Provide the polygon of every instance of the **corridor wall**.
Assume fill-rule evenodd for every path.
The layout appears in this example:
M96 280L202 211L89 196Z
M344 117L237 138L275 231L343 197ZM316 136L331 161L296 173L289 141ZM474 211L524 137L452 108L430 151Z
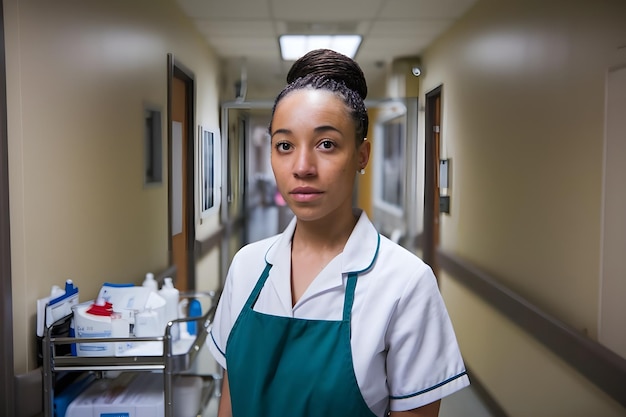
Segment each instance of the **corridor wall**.
M608 69L626 63L626 3L620 0L570 1L481 0L424 54L423 94L442 84L443 121L442 148L454 163L450 215L441 216L441 247L481 268L544 311L597 341L599 313L605 82ZM469 366L511 416L601 415L606 416L626 415L625 410L566 364L451 278L443 273L441 286Z
M103 282L140 282L146 272L168 268L168 220L167 151L163 151L164 181L161 185L145 186L144 181L144 105L162 109L163 132L167 132L167 53L171 54L194 74L196 86L196 122L212 130L218 127L218 59L173 1L153 2L148 0L92 2L74 1L4 0L6 49L13 311L15 374L35 368L35 320L36 300L49 294L51 286L72 278L79 288L81 301L92 299ZM211 218L198 225L197 237L201 239L212 232L220 220ZM204 264L199 274L219 268L216 259L213 264ZM163 146L167 147L167 136L163 134Z

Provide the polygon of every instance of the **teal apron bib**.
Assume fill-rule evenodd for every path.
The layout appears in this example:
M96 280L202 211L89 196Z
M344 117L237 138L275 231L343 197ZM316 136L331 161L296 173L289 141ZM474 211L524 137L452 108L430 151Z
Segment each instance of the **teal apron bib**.
M235 323L226 345L226 358L233 417L370 417L375 416L367 406L362 396L354 373L350 340L350 320L357 279L357 273L348 274L342 321L309 320L270 315L254 311L253 307L267 279L272 265L268 263Z

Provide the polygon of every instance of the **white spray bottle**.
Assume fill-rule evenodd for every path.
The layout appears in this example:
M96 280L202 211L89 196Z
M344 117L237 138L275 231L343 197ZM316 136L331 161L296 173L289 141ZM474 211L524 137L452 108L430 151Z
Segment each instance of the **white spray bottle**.
M144 282L143 280L142 286L148 288L154 292L158 292L158 284L154 277L154 273L148 272L145 277Z
M172 321L178 319L178 307L180 295L179 290L175 288L171 277L164 278L164 283L161 289L158 293L166 300L165 311L165 318L166 322ZM173 342L180 338L179 323L175 323L172 327L171 332Z

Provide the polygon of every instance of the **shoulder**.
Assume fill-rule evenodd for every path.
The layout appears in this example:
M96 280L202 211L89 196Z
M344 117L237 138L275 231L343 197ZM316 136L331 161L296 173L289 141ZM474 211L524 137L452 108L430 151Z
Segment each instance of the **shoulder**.
M417 277L425 275L432 275L432 268L415 254L407 249L395 243L381 234L380 238L379 251L376 262L376 266L384 269L390 272L401 271L403 276L410 276Z
M266 255L270 248L279 240L282 235L280 234L251 243L247 244L238 250L234 256L230 268L243 264L245 265L251 261L264 264Z
M279 240L280 234L272 237L248 244L239 249L235 254L230 264L226 281L226 285L236 293L243 291L244 293L249 292L256 281L262 272L266 265L266 254L275 242Z
M402 306L409 304L413 308L426 308L433 303L439 304L441 296L436 278L430 266L412 252L381 235L378 254L372 268L363 275L369 282L370 291L380 300L385 300L388 305L390 315L395 315L402 311Z
M268 238L245 245L236 252L230 264L219 303L222 310L228 312L232 324L238 315L240 310L266 266L265 257L268 250L280 235ZM218 307L218 313L224 314Z
M400 259L406 260L414 263L426 265L417 255L410 251L406 248L392 241L381 233L380 238L380 247L381 253L397 257Z

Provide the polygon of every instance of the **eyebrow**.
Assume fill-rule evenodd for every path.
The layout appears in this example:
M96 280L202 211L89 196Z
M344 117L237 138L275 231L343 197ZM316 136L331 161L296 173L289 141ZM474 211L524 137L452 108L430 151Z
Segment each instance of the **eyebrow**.
M333 131L342 134L340 130L335 127L331 125L323 125L314 128L314 132L319 134L325 132L329 131ZM290 135L294 133L291 130L287 129L277 129L276 131L271 134L272 139L275 135L279 134L283 134Z

